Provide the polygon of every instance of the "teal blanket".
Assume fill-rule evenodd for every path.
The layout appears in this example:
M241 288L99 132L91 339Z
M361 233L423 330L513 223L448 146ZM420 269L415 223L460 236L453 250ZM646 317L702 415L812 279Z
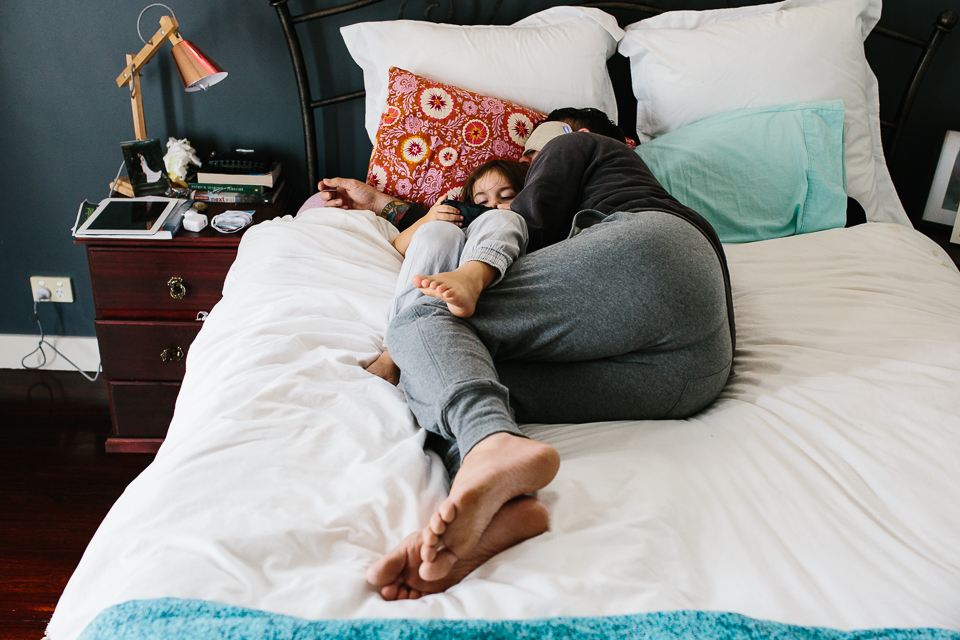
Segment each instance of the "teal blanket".
M846 632L824 628L795 626L759 620L732 613L693 611L676 611L622 616L489 621L485 620L387 619L326 620L313 621L211 602L168 598L163 599L132 601L109 608L99 614L81 634L80 640L306 640L380 640L435 640L451 638L458 640L510 640L525 639L550 640L572 639L581 640L757 640L762 639L797 640L960 640L960 633L935 629L881 629Z

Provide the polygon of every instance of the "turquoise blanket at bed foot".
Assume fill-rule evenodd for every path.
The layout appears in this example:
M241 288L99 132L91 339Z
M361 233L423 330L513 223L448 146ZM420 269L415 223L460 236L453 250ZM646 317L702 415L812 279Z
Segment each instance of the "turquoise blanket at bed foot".
M676 611L620 616L491 621L487 620L387 619L322 620L314 621L206 601L167 598L132 601L111 607L99 614L81 634L80 640L293 640L381 640L435 640L453 638L460 640L508 640L523 639L552 640L768 640L960 640L960 633L941 629L882 629L847 631L815 627L804 627L754 619L734 613L694 611Z

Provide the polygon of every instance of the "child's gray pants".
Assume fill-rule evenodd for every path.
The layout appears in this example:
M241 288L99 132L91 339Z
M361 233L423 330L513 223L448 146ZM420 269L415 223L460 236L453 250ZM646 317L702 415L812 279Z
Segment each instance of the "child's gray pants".
M680 418L699 412L719 395L729 374L733 355L723 276L719 259L709 241L692 224L666 212L615 213L571 238L519 258L496 286L483 291L473 316L464 320L452 315L442 301L425 296L401 311L389 325L387 334L393 358L401 369L401 381L410 407L422 427L442 437L451 448L444 454L451 473L474 444L498 431L521 435L516 422L559 423Z
M399 276L395 296L387 315L387 322L391 321L400 311L423 295L418 288L414 287L411 280L413 275L433 275L454 270L463 263L473 260L483 262L497 268L499 275L494 282L498 282L511 264L525 252L528 236L526 224L521 216L509 210L491 210L483 213L465 229L444 221L434 221L423 224L415 233L407 249Z

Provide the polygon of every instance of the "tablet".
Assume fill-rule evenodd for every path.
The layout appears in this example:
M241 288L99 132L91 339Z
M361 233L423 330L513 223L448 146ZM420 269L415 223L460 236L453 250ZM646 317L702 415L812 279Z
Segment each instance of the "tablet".
M96 209L77 231L77 235L152 235L161 229L167 217L176 207L179 201L175 199L154 197L142 197L140 198L108 198L103 200Z

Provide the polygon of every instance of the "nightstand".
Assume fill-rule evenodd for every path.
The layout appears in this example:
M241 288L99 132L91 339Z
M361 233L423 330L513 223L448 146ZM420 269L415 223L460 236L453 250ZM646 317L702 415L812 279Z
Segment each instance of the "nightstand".
M950 238L952 233L952 227L942 224L922 220L916 223L916 229L936 242L950 257L959 268L960 266L960 244L955 244L950 242Z
M221 234L209 226L197 233L181 229L174 238L167 240L88 238L76 239L74 243L86 246L96 312L95 322L104 379L107 383L113 428L105 446L109 452L156 452L166 434L185 370L185 361L190 345L202 327L198 314L209 311L220 299L225 276L235 259L244 230L234 234ZM253 224L284 215L290 192L281 192L276 203L266 205L210 203L204 212L209 218L228 209L256 210Z

